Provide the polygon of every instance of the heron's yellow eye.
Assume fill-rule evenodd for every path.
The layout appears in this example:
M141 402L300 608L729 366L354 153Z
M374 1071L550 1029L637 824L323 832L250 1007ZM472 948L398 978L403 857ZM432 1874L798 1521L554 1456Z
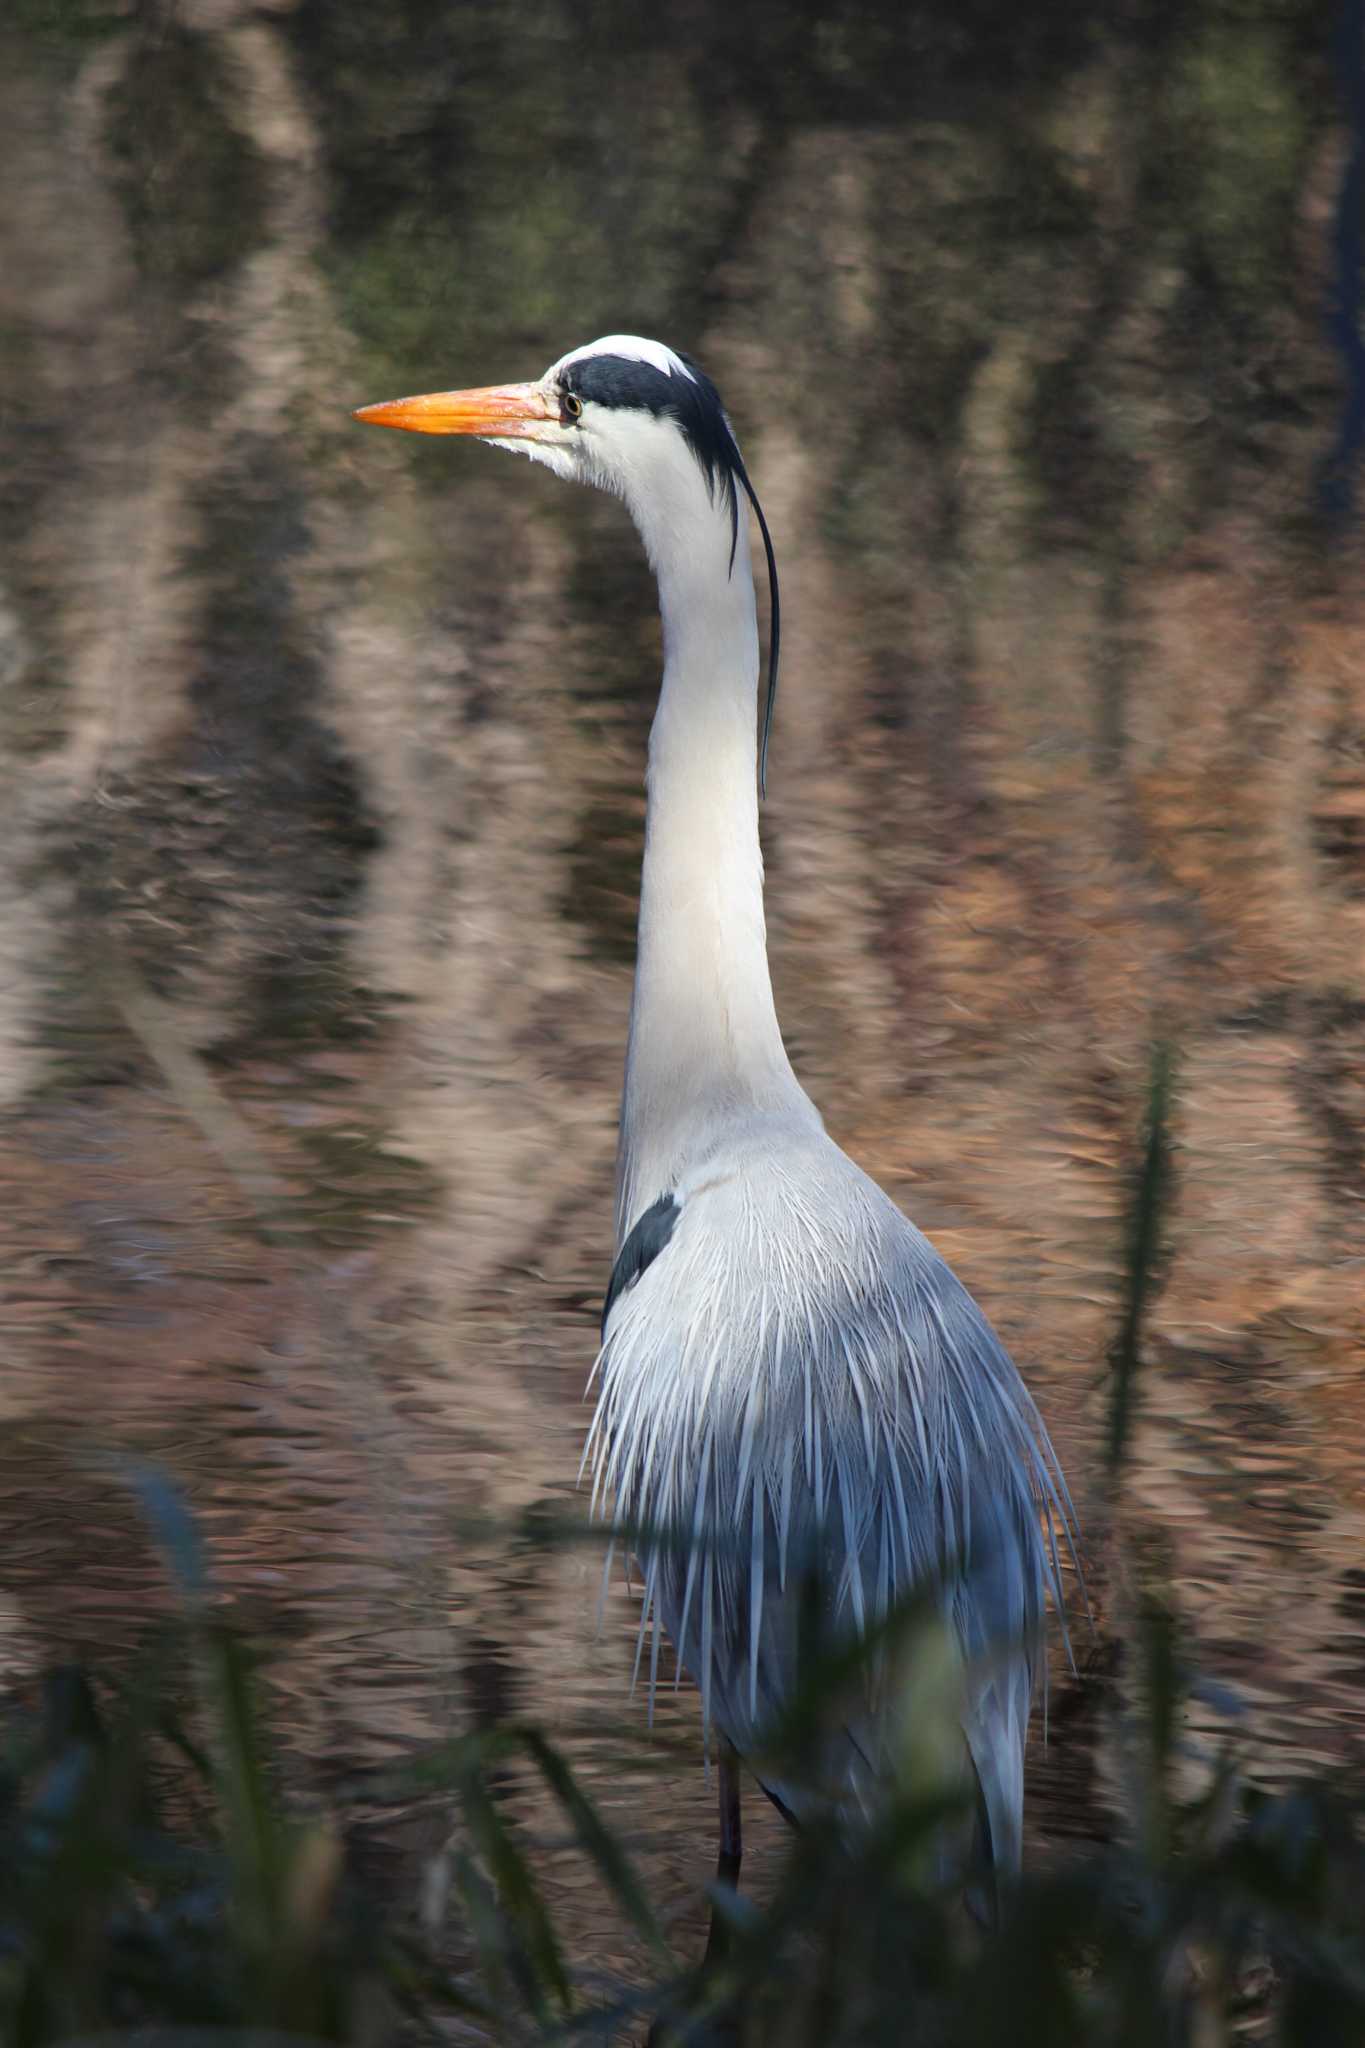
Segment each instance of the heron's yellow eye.
M562 414L566 419L576 421L581 418L583 410L582 400L575 394L571 392L566 392L562 395L561 402Z

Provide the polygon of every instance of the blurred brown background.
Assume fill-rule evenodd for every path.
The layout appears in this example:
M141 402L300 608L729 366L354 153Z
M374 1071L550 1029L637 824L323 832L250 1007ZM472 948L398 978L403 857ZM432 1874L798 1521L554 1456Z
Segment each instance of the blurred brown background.
M1164 1551L1203 1666L1242 1690L1255 1770L1365 1758L1365 597L1352 499L1353 392L1327 317L1356 282L1359 192L1338 217L1353 144L1328 11L1299 0L1161 5L625 5L17 1L0 27L0 1362L0 1657L11 1681L57 1652L116 1652L168 1595L120 1463L150 1453L180 1480L204 1525L220 1584L270 1646L278 1719L305 1772L383 1757L470 1714L525 1709L575 1734L631 1725L627 1600L594 1638L597 1561L506 1533L529 1503L570 1511L609 1243L611 1163L632 954L643 749L659 665L652 584L621 510L482 449L361 433L347 409L408 390L524 377L603 330L654 333L699 355L724 390L777 541L787 616L766 828L774 975L794 1060L833 1129L951 1255L1013 1346L1055 1432L1092 1539L1101 1667L1122 1624L1099 1456L1124 1194L1153 1039L1179 1047L1175 1193L1125 1516ZM711 1796L692 1768L621 1789L681 1890L703 1874ZM1088 1737L1064 1732L1040 1763L1032 1822L1041 1836L1102 1825Z

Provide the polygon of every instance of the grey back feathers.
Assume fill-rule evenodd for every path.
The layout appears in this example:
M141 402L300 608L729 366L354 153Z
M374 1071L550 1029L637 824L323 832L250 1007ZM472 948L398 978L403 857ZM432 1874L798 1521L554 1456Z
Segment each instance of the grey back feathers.
M1048 1589L1060 1603L1055 1531L1071 1529L1071 1506L1036 1409L986 1318L927 1240L823 1132L773 1122L766 1130L750 1125L704 1163L696 1187L645 1212L627 1278L613 1291L597 1366L598 1401L585 1455L594 1465L594 1507L614 1496L618 1518L636 1528L644 1597L635 1668L654 1624L648 1679L653 1699L661 1622L700 1688L703 1710L744 1752L793 1687L797 1650L792 1589L807 1565L818 1561L842 1627L860 1632L913 1590L933 1587L963 1661L962 1729L999 1865L1018 1862L1024 1742ZM895 1700L870 1695L849 1718L835 1771L849 1799L870 1806L895 1742ZM803 1788L773 1783L772 1795L799 1815Z

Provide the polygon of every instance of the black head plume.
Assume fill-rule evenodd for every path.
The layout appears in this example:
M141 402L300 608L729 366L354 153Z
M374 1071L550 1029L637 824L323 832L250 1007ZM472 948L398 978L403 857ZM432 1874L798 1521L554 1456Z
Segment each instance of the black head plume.
M674 421L703 473L712 496L727 504L732 526L731 572L740 531L737 485L752 504L762 533L770 588L770 623L766 694L761 731L758 774L760 795L766 796L766 765L777 690L780 637L780 594L774 548L766 519L746 470L717 389L697 364L684 354L677 357L688 374L680 377L633 357L604 353L579 358L566 364L561 376L564 390L603 405L639 409Z
M766 764L777 688L780 642L780 600L778 576L774 550L767 522L760 503L736 449L737 475L757 516L764 545L770 588L770 613L767 688L760 739L758 773L760 796L766 797Z

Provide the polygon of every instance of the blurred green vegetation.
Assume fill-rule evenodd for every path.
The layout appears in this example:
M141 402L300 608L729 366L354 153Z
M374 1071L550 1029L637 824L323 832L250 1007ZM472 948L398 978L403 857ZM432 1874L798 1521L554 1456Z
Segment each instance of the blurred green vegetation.
M62 72L70 72L102 41L127 29L127 10L115 0L59 0L13 0L6 12L6 25L23 36L28 47L46 63Z
M264 232L265 183L258 153L231 117L228 89L211 47L170 19L149 15L141 32L135 36L106 104L108 145L118 169L116 181L137 263L150 282L187 294L238 264Z
M500 1722L310 1808L283 1796L271 1762L248 1649L227 1620L202 1618L152 1640L114 1686L72 1669L50 1672L40 1691L10 1705L0 1757L0 2031L17 2048L148 2025L285 2028L315 2039L363 2044L432 2037L516 2044L637 2038L649 2020L664 2019L669 2042L811 2043L1092 2044L1128 2048L1231 2042L1254 2019L1256 2039L1317 2048L1357 2041L1365 2021L1365 1941L1357 1908L1365 1870L1360 1806L1326 1783L1272 1796L1249 1787L1229 1750L1195 1796L1177 1794L1187 1678L1170 1603L1149 1592L1132 1652L1137 1702L1122 1736L1132 1807L1123 1836L1026 1876L994 1930L977 1928L932 1877L934 1837L953 1800L934 1776L931 1730L874 1823L853 1834L821 1821L796 1834L768 1899L716 1894L729 1929L723 1961L700 1971L673 1952L628 1849L583 1790L565 1756L531 1726ZM611 1975L569 1951L536 1842L516 1819L515 1789L528 1773L541 1779L640 1961L635 1973ZM419 1798L448 1810L448 1845L387 1886L354 1852L360 1828ZM812 1663L778 1747L836 1714L851 1674L846 1658Z
M1171 147L1169 206L1173 227L1189 241L1194 259L1237 318L1254 319L1271 307L1282 291L1295 202L1301 181L1302 153L1310 130L1299 81L1289 67L1282 22L1212 18L1193 28L1172 69L1165 111Z

